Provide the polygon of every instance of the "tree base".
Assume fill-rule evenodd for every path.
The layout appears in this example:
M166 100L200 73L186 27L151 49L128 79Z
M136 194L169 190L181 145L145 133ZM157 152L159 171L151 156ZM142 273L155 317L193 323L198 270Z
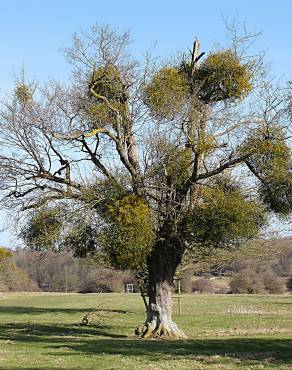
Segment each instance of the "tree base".
M137 337L147 339L186 339L187 337L184 332L180 329L178 328L177 324L171 321L170 323L161 323L157 326L152 325L152 323L144 323L143 325L139 326L135 329L135 333Z

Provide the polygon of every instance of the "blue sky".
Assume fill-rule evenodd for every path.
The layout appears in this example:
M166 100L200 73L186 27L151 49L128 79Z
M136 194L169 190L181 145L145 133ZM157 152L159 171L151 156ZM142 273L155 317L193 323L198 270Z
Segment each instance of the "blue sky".
M236 17L245 22L249 31L263 31L256 44L258 50L267 49L267 61L271 63L273 74L285 80L291 79L292 51L292 0L232 0L208 0L202 1L192 0L155 0L142 1L126 0L105 2L97 0L85 0L81 1L73 0L52 0L48 1L34 0L0 0L0 90L3 94L12 87L14 76L24 67L28 76L44 82L51 76L63 80L68 77L70 69L65 62L61 50L64 46L69 46L72 33L88 28L96 22L107 24L120 31L131 30L133 42L133 51L137 56L157 42L157 53L162 56L172 56L176 50L184 50L191 46L195 35L200 38L202 50L208 51L215 42L224 43L226 30L222 18L229 19ZM0 245L11 245L13 240L12 231L0 233ZM4 214L0 213L1 220L5 218Z

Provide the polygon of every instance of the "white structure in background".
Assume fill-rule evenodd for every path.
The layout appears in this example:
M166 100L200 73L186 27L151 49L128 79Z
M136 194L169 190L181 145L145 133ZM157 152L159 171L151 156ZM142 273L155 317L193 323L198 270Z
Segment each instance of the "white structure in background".
M134 284L130 283L126 283L125 285L124 283L124 292L127 293L133 293L134 291Z

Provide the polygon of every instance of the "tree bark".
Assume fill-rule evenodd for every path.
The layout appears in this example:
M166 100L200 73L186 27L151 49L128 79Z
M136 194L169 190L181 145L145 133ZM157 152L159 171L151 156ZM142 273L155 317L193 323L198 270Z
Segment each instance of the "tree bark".
M177 324L172 319L172 295L173 281L176 269L181 260L182 252L183 252L181 246L178 241L167 241L169 242L164 241L162 245L161 243L155 247L153 252L148 259L148 271L149 275L148 288L148 294L149 300L147 308L147 316L144 325L137 334L141 335L144 338L186 338L186 336L182 330L178 328Z

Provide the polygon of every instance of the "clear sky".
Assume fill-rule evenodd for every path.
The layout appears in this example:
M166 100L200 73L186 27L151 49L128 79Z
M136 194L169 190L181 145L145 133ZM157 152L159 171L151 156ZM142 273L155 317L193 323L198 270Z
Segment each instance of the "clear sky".
M61 50L64 46L69 46L72 33L89 28L93 23L108 24L119 31L131 30L133 42L133 52L138 55L157 42L157 53L162 56L172 56L176 50L184 50L191 46L195 35L200 38L202 50L208 51L215 42L224 43L226 31L223 20L236 17L245 22L249 31L263 31L257 42L257 50L267 50L267 61L271 63L272 71L278 78L291 79L292 51L292 0L186 0L149 0L145 1L123 0L102 1L98 0L9 0L0 0L0 90L2 95L12 87L14 77L24 67L28 76L43 82L50 77L66 80L70 71L64 60ZM0 245L13 245L13 228L8 232L0 232ZM0 213L1 222L5 220L5 213Z

